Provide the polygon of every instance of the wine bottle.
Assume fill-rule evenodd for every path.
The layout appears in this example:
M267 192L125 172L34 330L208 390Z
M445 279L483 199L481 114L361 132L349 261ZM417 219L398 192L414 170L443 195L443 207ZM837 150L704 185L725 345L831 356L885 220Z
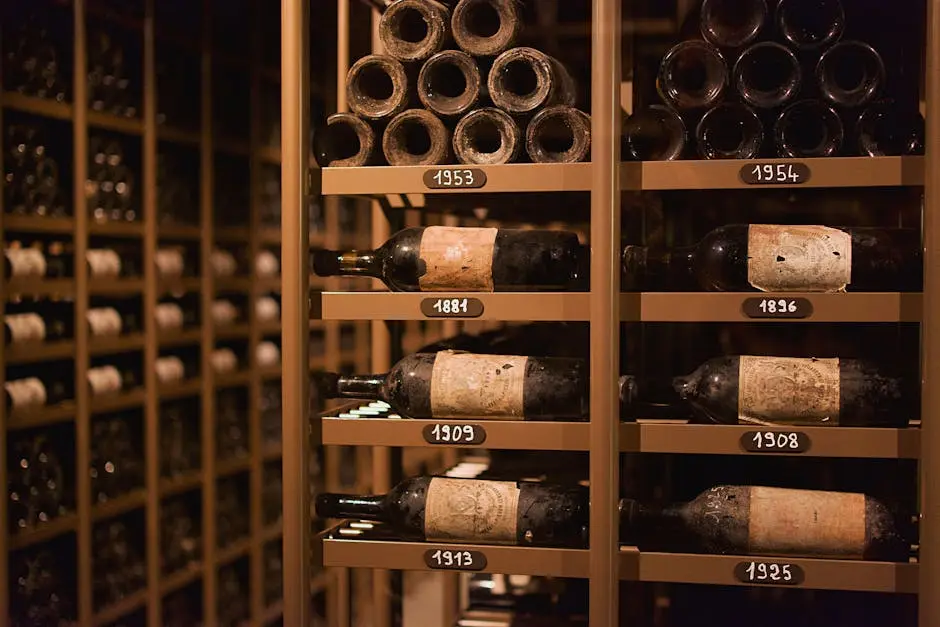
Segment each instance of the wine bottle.
M17 279L22 280L33 278L50 278L48 274L49 266L42 250L36 247L5 247L4 252L4 274L5 280Z
M372 251L340 251L318 250L313 252L314 270L319 276L365 276L380 279L394 291L423 292L462 290L483 292L512 291L565 290L584 286L587 274L589 252L578 242L577 234L562 231L443 227L414 227L400 231L379 248Z
M696 40L688 40L676 45L667 52L661 61L657 81L657 89L664 102L680 110L693 110L710 108L720 101L728 85L729 79L729 69L724 57L719 50L707 42Z
M356 114L345 112L341 112L329 116L325 125L315 134L314 141L315 155L320 167L359 167L369 165L373 162L376 148L376 135L371 125Z
M499 109L488 107L474 110L460 119L455 128L453 136L453 148L458 161L463 164L488 165L511 163L517 159L522 145L522 137L520 128L510 115Z
M165 247L155 250L154 257L158 275L160 279L176 278L191 276L194 274L190 259L183 247L179 246Z
M697 150L703 159L749 159L758 156L763 140L763 126L757 114L749 107L743 104L734 102L725 102L711 109L700 119L695 131Z
M237 273L239 265L234 255L231 251L219 248L214 248L210 254L210 265L214 278L226 278L234 276Z
M701 30L704 37L714 45L727 48L740 48L754 41L763 29L769 14L766 0L703 0L701 8Z
M446 6L434 0L400 0L385 8L379 23L379 35L385 50L388 54L403 62L423 61L442 49L449 36L450 12Z
M476 480L426 476L404 480L385 495L365 496L324 493L316 496L316 514L322 518L344 518L385 522L396 532L406 537L431 541L538 546L585 546L589 521L588 489L581 487L566 487L524 482Z
M280 349L276 343L269 341L261 341L255 348L255 359L256 365L260 368L271 368L277 366L281 360L281 353Z
M95 307L87 309L86 316L90 338L116 337L121 335L140 331L140 324L135 312L125 311L124 315L115 307Z
M901 105L891 100L876 102L867 108L859 118L855 130L859 155L874 157L881 156L924 155L925 123L923 116L915 109Z
M129 391L141 383L133 369L123 365L106 365L89 368L87 372L87 380L90 393L92 397Z
M886 71L883 59L873 47L861 41L841 41L822 54L816 66L816 76L822 96L835 106L847 108L863 106L877 97L883 88L886 78Z
M168 299L155 305L154 317L158 330L163 332L177 330L198 325L199 321L198 310L198 300L194 295L177 299Z
M585 160L589 154L591 143L591 121L587 114L573 107L561 105L547 107L538 112L529 123L526 129L526 152L534 163L577 163Z
M219 298L213 301L211 308L211 316L214 324L220 326L234 324L241 316L240 310L232 301L223 298Z
M674 542L678 536L692 540L707 552L722 554L799 556L850 559L906 560L910 548L892 514L884 504L866 494L838 492L801 490L756 486L716 486L705 491L689 502L662 507L651 506L626 499L621 502L621 529L625 536L635 536L641 547L670 536Z
M259 278L272 278L278 276L280 269L280 262L277 256L271 250L261 250L256 255L254 263L255 275Z
M34 409L43 406L51 406L71 398L70 387L67 381L57 374L48 376L40 375L8 380L4 382L5 398L6 411L22 411Z
M580 419L587 414L588 406L586 363L581 359L472 354L452 351L442 351L434 354L412 354L399 361L387 374L350 376L327 373L322 376L322 392L326 398L359 398L385 401L406 417L419 419L473 417L516 420Z
M773 108L781 106L796 96L800 89L802 81L802 72L800 62L792 51L784 46L774 42L761 42L746 49L739 57L733 68L733 81L738 92L745 101L753 106L761 108Z
M775 18L777 27L785 42L798 49L810 51L825 48L837 41L841 37L846 24L844 9L840 0L780 0L777 6Z
M213 350L211 354L210 359L213 371L217 375L230 374L238 369L239 363L238 357L232 349L223 347Z
M280 318L280 304L277 299L271 296L261 296L256 299L255 304L255 315L258 322L263 324L277 322Z
M652 286L645 283L659 284L652 289L672 289L691 281L704 291L832 292L843 291L919 291L922 281L920 230L870 227L841 227L738 224L724 226L710 232L695 246L670 250L655 250L637 246L626 246L623 255L623 268L626 275L644 285L641 290Z
M438 115L448 117L461 116L475 106L481 94L482 84L481 74L476 62L469 54L455 50L446 50L435 54L423 64L418 76L418 91L419 99L425 107Z
M553 105L565 105L573 108L575 103L576 89L574 82L567 70L558 60L532 48L520 47L505 51L496 58L489 72L487 86L490 97L495 105L513 115L530 114L543 107Z
M841 118L833 109L821 101L813 100L802 100L787 107L779 116L774 126L775 141L778 155L785 158L820 158L838 155L844 143L844 128Z
M409 104L408 77L405 69L401 62L390 56L380 55L369 55L356 62L348 71L346 81L347 98L351 111L368 120L378 120L391 118L404 111Z
M74 304L68 300L60 302L50 302L30 303L29 310L16 311L20 308L12 304L7 304L7 312L4 317L5 346L35 342L56 342L73 337Z
M523 26L522 17L519 6L513 2L492 2L488 0L460 0L452 11L451 26L454 40L461 49L476 57L494 57L513 46Z
M451 137L450 132L440 119L432 113L424 109L409 109L395 116L388 124L383 134L382 141L383 153L389 165L396 166L421 165L436 165L446 163L449 159L451 148Z
M810 426L886 427L905 428L917 409L917 390L905 379L888 374L872 363L862 360L838 358L801 358L762 356L724 356L708 360L687 376L673 378L672 383L639 380L629 376L620 378L620 395L625 414L632 418L643 418L647 408L665 407L690 413L699 421L722 424L778 424Z
M166 385L177 384L197 376L199 371L198 358L198 354L188 353L181 355L167 355L159 357L155 360L154 367L158 383L162 385Z
M687 140L687 130L682 118L674 109L661 105L653 105L635 112L625 120L623 129L624 143L623 160L642 161L666 161L679 159L684 151Z

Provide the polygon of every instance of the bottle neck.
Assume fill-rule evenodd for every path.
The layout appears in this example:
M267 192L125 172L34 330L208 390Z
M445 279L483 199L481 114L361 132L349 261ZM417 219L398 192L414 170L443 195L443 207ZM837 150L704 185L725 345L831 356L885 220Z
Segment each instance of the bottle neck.
M321 518L336 518L387 522L388 518L383 508L384 496L364 496L325 493L317 496L316 505L316 515Z
M667 286L672 287L687 282L694 274L695 247L668 249L659 249L637 246L628 246L624 249L623 262L623 269L626 276L637 284L636 288L643 289L655 286Z
M384 387L386 375L373 374L371 375L359 375L339 376L336 381L335 397L342 398L385 400L384 396Z
M313 253L314 272L320 276L364 276L380 278L381 272L376 251L344 251L318 250Z
M619 506L621 537L621 541L633 544L642 543L647 540L655 540L666 534L684 529L686 525L685 504L680 504L661 506L641 503L633 499L621 499Z
M669 380L659 379L641 379L629 375L620 377L619 386L622 417L628 420L645 419L678 419L683 417L682 407L683 401Z

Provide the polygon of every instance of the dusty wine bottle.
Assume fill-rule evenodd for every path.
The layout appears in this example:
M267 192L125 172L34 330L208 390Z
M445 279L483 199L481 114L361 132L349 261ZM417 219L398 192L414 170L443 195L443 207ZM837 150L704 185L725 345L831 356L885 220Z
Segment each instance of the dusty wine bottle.
M514 44L522 26L522 19L516 2L507 2L499 0L460 0L454 9L451 21L452 34L457 45L466 52L477 57L493 57L508 49Z
M885 427L904 428L917 412L917 389L909 381L886 373L876 365L863 360L836 358L819 359L764 356L724 356L707 360L688 376L676 377L671 382L638 380L629 376L620 379L620 396L626 418L642 418L648 407L663 406L690 413L699 421L722 424L777 424L811 426Z
M371 55L362 58L353 65L347 73L346 86L348 103L351 110L362 117L371 120L379 120L392 117L405 110L409 104L408 77L404 66L397 60L390 56L380 55Z
M419 98L424 106L436 114L443 116L460 116L470 110L477 102L480 97L482 86L481 74L476 62L471 56L461 51L448 50L437 53L424 63L418 75L417 89Z
M321 167L358 167L370 165L375 153L376 139L374 130L366 121L353 113L341 112L329 116L325 126L319 129L314 138L314 149L317 160Z
M364 496L326 493L316 496L316 512L319 517L378 521L386 523L396 532L406 537L431 541L510 545L580 547L586 544L589 519L589 489L510 481L495 481L424 476L407 479L384 495Z
M574 106L576 94L574 82L567 70L559 61L533 48L521 47L508 50L495 59L488 75L488 90L493 103L498 107L514 115L529 114L544 106L553 105L561 105Z
M591 143L591 121L587 114L573 107L562 105L557 105L544 108L532 118L526 129L526 150L531 160L536 163L577 163L585 160L589 154Z
M440 119L428 110L422 109L410 109L397 115L390 121L383 134L382 145L384 155L389 164L395 166L422 165L437 165L446 163L450 155L451 141L450 132Z
M785 42L800 50L816 50L827 47L838 40L842 35L846 22L844 10L840 0L780 0L777 6L775 18L777 28Z
M676 45L665 54L661 62L657 82L657 90L665 102L678 109L683 110L707 109L717 104L723 96L729 81L729 69L724 57L717 48L706 42L698 40L688 40Z
M761 108L772 108L781 106L796 96L800 89L802 81L802 72L800 63L795 54L784 46L774 42L761 42L746 49L739 57L733 68L733 82L739 94L750 105Z
M757 114L748 106L738 102L725 102L709 110L699 121L695 130L696 145L699 155L705 159L749 159L758 156L763 140L763 126Z
M633 113L624 123L624 160L645 161L666 161L680 158L687 142L687 131L681 116L671 108L661 105L653 105Z
M315 250L312 255L315 274L322 276L364 276L380 279L394 291L427 292L460 290L477 292L514 291L565 290L583 288L587 274L588 252L579 242L576 234L563 231L444 227L411 227L397 233L378 249L371 251L345 251Z
M755 40L765 26L769 13L766 0L703 0L700 13L702 35L710 42L717 46L729 48L740 48Z
M510 115L499 109L488 107L470 112L459 121L454 131L453 140L454 153L460 163L478 165L492 165L509 163L516 160L520 152L522 144L521 130Z
M818 158L836 156L840 151L844 142L844 128L840 116L830 107L821 101L815 100L801 100L787 107L780 115L774 125L774 135L778 155L785 158Z
M858 153L863 156L885 156L924 155L925 123L923 116L914 107L907 107L891 100L884 100L873 104L866 108L856 123L855 130Z
M398 0L387 7L382 14L379 25L379 35L387 53L399 60L407 62L424 60L442 49L449 36L450 20L450 12L446 6L434 0Z
M822 96L835 106L848 108L863 106L877 97L883 88L886 77L885 65L879 53L869 44L859 41L841 41L821 55L816 67L816 76Z
M921 240L919 230L870 227L841 227L738 224L724 226L710 232L696 246L666 250L654 250L638 246L626 246L623 255L623 269L626 277L640 284L642 289L673 289L673 285L691 280L704 291L828 292L849 291L917 291L922 284Z
M321 376L321 391L326 398L359 398L385 401L404 416L416 419L474 417L479 418L513 420L548 420L581 419L587 414L587 373L584 359L477 354L445 350L436 353L412 354L401 360L386 374L349 376L327 373Z
M881 502L864 494L754 486L723 486L711 487L691 501L662 507L643 504L627 499L621 501L621 529L625 538L637 541L641 548L668 542L673 546L682 540L691 541L706 552L721 554L796 556L847 559L906 560L911 549L891 511Z

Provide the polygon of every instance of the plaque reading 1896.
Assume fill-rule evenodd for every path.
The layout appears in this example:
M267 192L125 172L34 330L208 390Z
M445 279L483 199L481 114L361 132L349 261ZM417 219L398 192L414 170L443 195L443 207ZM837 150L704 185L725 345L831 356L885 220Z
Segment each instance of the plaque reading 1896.
M813 312L812 302L806 298L750 297L743 300L742 311L747 317L755 319L802 319L810 317Z

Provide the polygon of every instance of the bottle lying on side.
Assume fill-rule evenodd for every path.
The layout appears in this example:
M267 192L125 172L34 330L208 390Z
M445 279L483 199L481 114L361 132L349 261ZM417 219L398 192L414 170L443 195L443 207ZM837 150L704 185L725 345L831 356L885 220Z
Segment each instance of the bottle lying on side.
M580 419L588 414L588 384L587 365L583 359L474 354L445 350L435 353L416 353L403 358L386 374L348 376L331 373L321 375L319 388L325 398L358 398L384 401L404 416L417 419L472 417L511 420L551 420Z
M918 229L737 224L724 226L712 231L694 246L669 250L656 250L640 246L626 246L623 253L623 270L625 277L642 289L680 289L691 284L704 291L829 292L852 291L918 291L922 285L921 237Z
M462 291L484 292L505 291L574 290L586 288L590 254L586 247L581 245L576 234L562 231L445 227L412 227L401 231L374 251L343 251L315 250L312 255L314 272L320 276L360 276L380 279L393 290L409 292Z
M621 535L644 546L666 527L693 540L697 548L709 553L755 555L794 555L851 559L904 559L911 548L885 504L863 494L786 489L754 486L719 486L707 490L690 502L664 507L646 505L627 498L620 501ZM577 486L570 487L537 483L421 476L405 480L385 495L363 496L327 493L317 495L316 510L318 517L376 521L388 524L395 532L408 539L475 544L577 547L587 547L590 515L589 488Z
M911 382L885 373L877 366L862 360L837 358L824 359L759 356L724 356L707 360L688 376L676 377L671 381L639 380L631 376L620 378L620 397L624 417L629 419L665 417L677 417L690 414L698 421L722 424L737 424L906 428L911 417L917 415L917 388Z

